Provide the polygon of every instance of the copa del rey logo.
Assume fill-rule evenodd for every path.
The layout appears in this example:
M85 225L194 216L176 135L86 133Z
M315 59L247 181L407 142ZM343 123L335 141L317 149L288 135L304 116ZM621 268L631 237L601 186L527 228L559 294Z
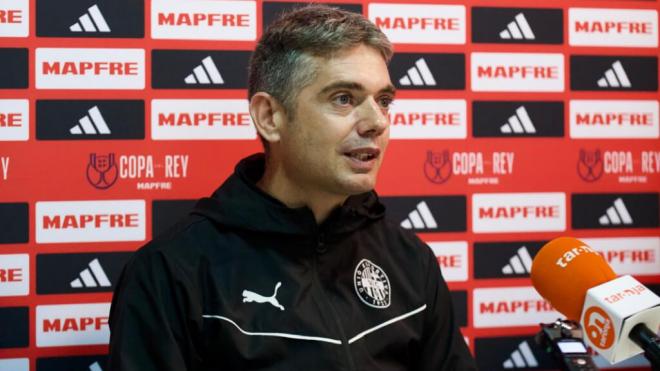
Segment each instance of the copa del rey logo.
M564 91L564 58L562 53L471 53L471 85L473 91L502 91L559 92Z
M660 138L659 104L657 100L570 100L570 138L594 138L627 139Z
M473 295L473 313L474 327L479 328L502 327L517 326L537 326L539 322L551 322L562 316L556 311L552 307L548 302L541 298L533 287L509 287L505 288L485 288L475 289Z
M588 8L569 8L569 44L575 46L608 46L631 47L658 47L658 14L657 10L631 9L610 9Z
M37 48L35 65L36 73L36 89L145 89L145 56L144 49L117 49L105 48L101 49L83 48L74 49L64 48Z
M0 4L0 37L27 37L29 34L29 0L3 0Z
M141 241L145 239L146 221L145 200L104 200L102 201L64 201L50 202L42 201L36 203L36 243L44 243L87 242L120 241Z
M43 305L36 306L36 324L37 328L36 343L38 347L43 347L77 345L108 344L110 334L108 322L110 303L91 303L87 304Z
M189 1L181 2L166 0L152 0L151 23L152 37L156 39L187 39L210 40L256 40L256 1Z
M388 115L390 122L390 135L392 139L463 139L467 137L466 100L414 99L400 99L392 107Z
M26 99L0 99L0 141L27 141L29 137L29 101Z
M430 44L464 44L466 39L466 8L462 5L399 4L388 4L370 3L369 8L369 17L388 37L393 43Z
M472 224L474 233L530 232L553 231L564 231L566 227L566 193L485 193L483 194L474 194L472 201Z

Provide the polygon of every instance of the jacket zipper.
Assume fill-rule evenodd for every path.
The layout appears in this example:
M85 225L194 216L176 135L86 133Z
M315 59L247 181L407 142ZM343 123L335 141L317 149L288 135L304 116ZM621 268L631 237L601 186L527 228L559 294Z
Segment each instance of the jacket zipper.
M342 343L342 347L344 350L348 365L348 370L356 370L355 363L350 350L350 346L348 342L348 339L345 333L338 314L331 301L327 296L319 278L318 267L318 258L319 254L317 250L324 250L323 234L319 232L317 239L317 244L314 255L313 266L314 273L313 278L319 288L321 295L326 303L327 307L328 307L337 327L338 328Z

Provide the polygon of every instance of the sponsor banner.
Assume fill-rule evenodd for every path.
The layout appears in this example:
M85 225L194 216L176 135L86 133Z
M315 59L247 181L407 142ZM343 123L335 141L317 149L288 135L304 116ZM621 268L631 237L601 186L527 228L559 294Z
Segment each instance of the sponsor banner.
M36 136L38 140L91 140L124 139L144 139L144 101L138 100L37 100L36 107Z
M555 193L494 193L474 194L472 201L472 225L474 233L532 232L555 231L566 231L566 193L557 192Z
M466 38L466 13L465 6L461 5L402 4L390 4L370 3L368 9L369 18L379 29L385 33L391 42L396 43L425 44L465 44Z
M465 139L467 134L466 100L413 99L397 99L388 114L390 122L390 139Z
M13 371L30 371L29 364L30 363L28 358L16 358L12 359L0 359L0 370Z
M561 9L521 8L508 8L472 7L472 42L477 43L556 44L563 44L563 15Z
M427 242L435 255L442 272L442 275L446 282L467 281L468 277L468 266L469 262L468 253L468 243L465 241L452 241L450 242Z
M93 355L91 356L81 356L59 357L37 358L36 363L36 371L59 371L63 370L72 371L102 371L106 364L108 356L106 355Z
M255 139L257 134L250 117L247 99L211 99L187 100L153 99L152 103L151 116L151 134L153 140L211 140L234 139Z
M7 254L5 255L0 255L0 297L5 296L24 296L29 294L30 271L29 268L29 254Z
M251 41L256 39L256 1L196 1L176 2L168 0L151 0L151 34L154 39L181 39L204 40L246 40Z
M36 48L36 60L35 65L36 85L37 89L145 89L145 55L143 49L81 48Z
M553 309L551 305L540 296L533 287L500 287L496 288L478 288L473 290L473 313L474 327L478 328L524 326L536 326L540 323L547 323L552 322L563 316Z
M190 200L154 200L152 203L152 237L155 237L166 231L169 228L173 226L179 221L187 216L197 202L197 200L192 199Z
M0 6L0 37L27 37L29 34L29 0L3 0Z
M36 22L37 37L82 37L105 38L144 38L144 0L99 0L95 1L83 0L68 0L64 2L45 0L36 0Z
M424 165L424 174L428 181L435 184L443 184L453 179L458 179L465 180L466 184L471 185L495 185L500 183L500 178L513 175L516 152L492 151L494 152L458 151L452 152L447 149L440 150L427 150Z
M571 74L570 78L571 90L582 91L658 91L658 57L595 56L572 55L570 59Z
M560 53L476 53L471 53L471 86L473 91L516 92L564 92L564 56Z
M624 150L601 150L601 148L580 148L577 163L577 174L582 181L590 183L598 181L605 175L604 179L613 178L620 184L631 184L635 183L644 184L649 182L649 178L656 174L660 174L660 151L646 150L641 150L641 148L636 148L632 151Z
M624 193L620 194L575 194L571 195L572 205L572 229L586 229L599 228L603 229L620 228L658 228L659 224L659 193Z
M77 345L108 344L110 334L108 322L110 303L87 303L83 304L43 305L36 305L36 347L43 347Z
M293 9L303 7L309 4L308 2L285 2L263 1L262 7L263 11L263 15L262 26L264 30L276 19L282 14ZM333 3L319 2L319 4L323 4L360 14L363 13L361 4L353 4Z
M537 344L533 336L529 337L513 337L475 338L475 359L479 369L496 371L513 369L536 370L557 370L557 361L542 347Z
M3 331L0 331L0 349L7 348L21 348L29 346L29 307L0 307L0 327Z
M564 102L540 101L474 101L472 113L472 131L474 137L564 137Z
M146 220L144 200L104 200L102 201L67 201L47 202L41 201L36 203L36 243L91 242L120 241L144 241Z
M133 253L129 252L113 252L111 253L89 253L67 254L37 254L36 258L37 266L37 281L36 286L37 294L54 294L100 292L112 292L125 264Z
M430 196L428 197L381 197L381 201L387 208L387 217L403 228L411 230L415 232L459 232L466 231L466 196Z
M659 103L655 100L571 100L569 104L570 110L570 138L584 138L637 139L652 138L656 139L660 137Z
M463 327L467 326L467 312L468 314L467 305L467 292L463 290L458 291L450 291L450 293L452 300L454 314L454 318L455 322L458 327Z
M0 89L24 89L28 88L28 70L29 66L28 57L28 48L0 48Z
M519 241L515 242L475 242L473 251L474 257L474 277L480 279L503 278L512 278L529 277L533 259L541 248L548 241Z
M29 239L29 208L27 203L22 203L0 203L0 229L3 233L0 233L0 244L8 244L27 243Z
M156 89L243 89L247 88L247 68L251 52L244 51L194 50L152 50L152 87Z
M656 275L659 273L660 259L660 237L623 237L619 238L580 238L585 244L591 247L602 255L617 274L622 275L628 274L637 276L640 275Z
M429 54L407 53L395 53L389 65L390 76L392 81L398 89L407 90L407 89L422 90L461 90L465 89L465 54Z
M0 99L0 141L27 141L29 138L29 101L26 99Z
M626 9L573 8L569 8L569 45L574 46L639 47L658 47L658 10Z

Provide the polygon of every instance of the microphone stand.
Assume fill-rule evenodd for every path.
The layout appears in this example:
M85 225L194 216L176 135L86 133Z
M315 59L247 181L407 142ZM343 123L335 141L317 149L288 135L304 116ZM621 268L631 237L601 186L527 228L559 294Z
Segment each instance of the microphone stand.
M599 370L593 361L591 356L588 352L586 347L582 341L582 331L579 323L569 320L563 320L557 319L555 322L547 324L540 324L542 330L534 336L536 343L543 347L547 353L551 353L563 371L595 371Z
M654 371L660 370L660 338L654 333L643 323L640 323L634 326L629 334L629 338L644 351L644 355L651 364Z

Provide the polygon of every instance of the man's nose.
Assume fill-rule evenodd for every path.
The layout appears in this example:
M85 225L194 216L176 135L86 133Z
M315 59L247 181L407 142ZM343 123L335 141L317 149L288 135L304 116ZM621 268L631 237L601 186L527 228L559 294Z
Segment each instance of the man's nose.
M380 135L385 131L389 124L389 118L384 110L373 97L366 98L359 107L360 111L359 112L360 114L358 126L358 133L362 136L374 137Z

